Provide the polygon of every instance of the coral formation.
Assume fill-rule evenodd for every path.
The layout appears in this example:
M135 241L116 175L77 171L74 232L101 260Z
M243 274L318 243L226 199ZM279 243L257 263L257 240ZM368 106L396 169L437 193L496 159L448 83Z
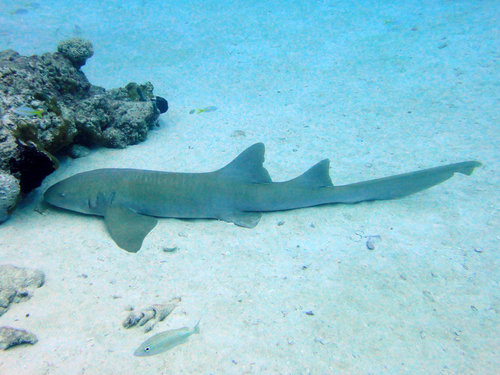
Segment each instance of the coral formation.
M6 350L12 347L23 344L30 344L32 345L38 342L36 335L25 330L5 326L0 328L0 350Z
M176 307L181 301L181 297L175 297L165 304L155 304L140 311L135 312L133 308L134 307L130 308L130 312L122 323L123 328L130 328L134 326L144 326L144 332L148 332L152 330L158 322L163 321Z
M44 273L38 270L18 267L11 265L0 265L0 317L8 310L11 303L18 303L31 298L33 289L41 287L44 283L45 279ZM0 327L0 350L5 350L11 347L23 344L35 344L38 340L34 334L21 329L10 327Z
M53 155L64 150L69 150L75 144L91 147L102 146L116 148L122 148L145 140L150 129L157 125L159 116L164 110L164 99L153 95L153 85L148 82L144 84L130 83L124 88L109 90L90 84L80 68L93 53L93 48L91 42L78 38L73 38L59 43L57 52L31 56L23 56L12 50L0 51L0 170L16 178L19 182L21 193L26 193L39 186L44 177L57 168L57 160ZM0 182L0 193L9 189L2 178ZM9 211L12 207L2 210L0 205L0 213Z
M73 38L60 42L57 47L57 50L72 62L74 66L78 69L83 66L88 58L92 57L94 52L92 44L88 41L80 38Z
M18 267L11 265L0 265L0 316L4 314L8 309L11 303L18 303L31 298L32 290L40 287L44 284L45 276L41 271Z
M0 224L7 219L9 214L16 204L19 196L20 191L20 187L19 183L17 179L11 175L0 170Z

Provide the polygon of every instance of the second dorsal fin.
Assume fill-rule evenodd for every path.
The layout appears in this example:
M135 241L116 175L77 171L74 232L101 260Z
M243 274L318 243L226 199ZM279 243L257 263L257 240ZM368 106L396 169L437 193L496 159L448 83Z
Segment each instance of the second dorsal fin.
M227 165L219 170L218 173L230 178L251 183L268 183L272 182L268 172L263 166L264 159L265 147L263 143L256 143L245 150Z
M301 175L289 181L289 182L301 187L312 188L329 187L333 186L329 173L329 165L330 163L328 159L324 159L316 164Z

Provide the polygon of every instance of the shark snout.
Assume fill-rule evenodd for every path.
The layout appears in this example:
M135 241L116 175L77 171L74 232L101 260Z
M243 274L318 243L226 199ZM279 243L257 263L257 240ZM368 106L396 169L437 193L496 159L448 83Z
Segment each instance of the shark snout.
M48 188L44 193L43 197L46 202L53 205L57 206L58 200L57 198L64 198L64 192L59 192L58 189L57 184Z

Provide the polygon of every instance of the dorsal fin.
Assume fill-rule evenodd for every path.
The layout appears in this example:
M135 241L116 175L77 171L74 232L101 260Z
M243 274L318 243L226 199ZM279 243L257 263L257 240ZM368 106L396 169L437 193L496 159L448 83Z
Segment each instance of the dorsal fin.
M253 183L268 183L272 182L268 172L263 166L264 159L265 147L263 143L256 143L245 150L227 165L218 171L222 175L242 181Z
M329 167L330 163L328 159L324 159L316 164L301 175L290 181L289 182L301 187L312 188L329 187L333 186L329 173Z

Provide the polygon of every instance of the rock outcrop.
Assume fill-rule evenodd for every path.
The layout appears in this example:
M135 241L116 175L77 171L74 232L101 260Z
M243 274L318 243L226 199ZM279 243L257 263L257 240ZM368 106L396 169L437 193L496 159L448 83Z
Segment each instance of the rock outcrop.
M165 112L167 108L165 99L153 95L153 85L149 82L142 84L130 83L124 88L109 90L91 84L80 68L93 53L93 48L90 42L76 38L59 43L58 52L31 56L23 56L12 50L0 51L0 170L4 175L0 180L0 223L11 209L12 199L9 195L8 203L2 203L2 191L13 191L11 185L5 185L9 174L18 181L21 194L26 193L39 186L43 178L57 168L56 154L76 144L91 147L101 146L115 148L122 148L145 140L150 129L157 125L160 113Z
M31 298L34 289L41 287L44 283L45 279L44 273L38 270L17 267L12 265L0 265L0 316L4 314L12 303L18 303Z

